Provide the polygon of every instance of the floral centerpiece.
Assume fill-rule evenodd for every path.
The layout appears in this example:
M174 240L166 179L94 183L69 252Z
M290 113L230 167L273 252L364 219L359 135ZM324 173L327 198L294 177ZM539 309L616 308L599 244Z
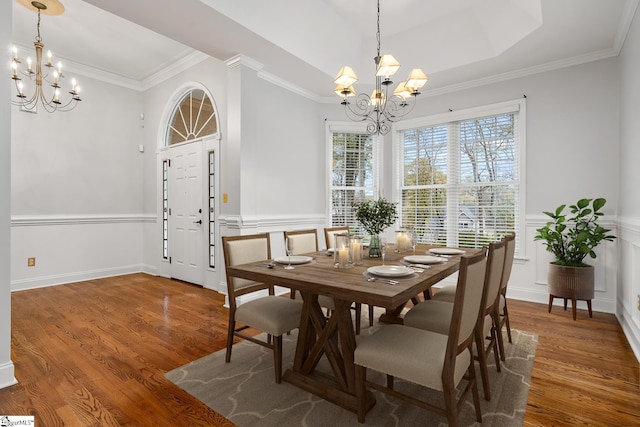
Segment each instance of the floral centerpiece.
M381 257L380 244L380 233L393 224L397 219L397 203L388 202L384 197L379 199L366 201L361 203L356 206L355 218L361 225L367 233L371 235L371 239L369 249L369 257Z

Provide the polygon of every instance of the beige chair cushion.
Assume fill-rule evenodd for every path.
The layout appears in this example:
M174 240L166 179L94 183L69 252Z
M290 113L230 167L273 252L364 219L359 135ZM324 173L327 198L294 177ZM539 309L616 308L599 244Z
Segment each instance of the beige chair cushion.
M354 356L356 364L437 390L442 390L442 372L448 337L445 335L401 325L385 325L369 337L364 337L359 340ZM469 351L465 350L457 357L454 375L454 381L457 385L468 368L471 359Z
M456 290L456 285L448 285L439 289L434 294L431 299L434 300L447 302L452 303L454 302Z
M453 311L453 304L449 302L432 300L427 300L420 303L407 312L404 317L404 325L411 327L427 330L438 333L448 335L450 331L450 324Z
M266 239L249 239L245 240L232 240L227 242L228 250L229 265L239 265L262 260L268 261L268 251ZM236 291L254 284L257 282L239 278L231 277L229 285L233 286Z
M235 320L240 323L250 326L268 333L272 335L279 336L299 326L302 308L302 301L294 300L286 298L274 296L267 296L244 303L236 309Z
M317 239L315 233L311 233L307 234L297 234L289 235L288 237L292 244L292 255L296 255L314 252L318 251L316 244Z

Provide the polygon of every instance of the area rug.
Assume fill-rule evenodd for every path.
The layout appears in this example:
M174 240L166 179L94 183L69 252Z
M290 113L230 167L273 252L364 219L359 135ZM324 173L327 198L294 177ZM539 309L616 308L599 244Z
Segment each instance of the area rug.
M234 344L231 363L225 363L225 349L214 353L171 371L165 375L169 380L239 426L333 426L407 426L411 425L432 426L447 426L446 418L375 391L376 405L367 413L365 424L359 424L355 414L285 382L278 384L274 383L273 353L268 349L247 341ZM512 330L513 344L508 344L505 332L506 361L501 364L502 372L498 374L493 363L489 367L492 400L488 402L484 399L479 371L476 369L482 409L483 421L482 426L522 426L538 338L536 334L516 330ZM397 389L443 406L441 395L414 384L396 379L395 385ZM297 333L293 333L284 338L283 371L292 365ZM472 401L470 396L460 414L460 426L480 425L476 422ZM384 382L382 375L369 370L368 378ZM362 335L368 335L381 326L376 325L362 329ZM321 364L318 369L329 369Z

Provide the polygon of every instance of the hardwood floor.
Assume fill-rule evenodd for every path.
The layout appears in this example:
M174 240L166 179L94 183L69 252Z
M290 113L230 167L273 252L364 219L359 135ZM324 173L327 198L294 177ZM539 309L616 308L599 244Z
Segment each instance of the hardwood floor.
M0 415L34 415L38 426L158 426L233 425L222 417L165 379L163 373L225 347L227 310L222 307L224 297L212 291L176 281L140 274L136 274L12 293L12 356L19 384L0 390ZM545 305L509 300L512 328L538 333L539 339L525 419L525 426L553 426L570 425L621 426L640 425L640 389L639 366L614 316L596 312L590 320L585 310L578 310L578 321L572 321L571 312L555 307L550 315Z

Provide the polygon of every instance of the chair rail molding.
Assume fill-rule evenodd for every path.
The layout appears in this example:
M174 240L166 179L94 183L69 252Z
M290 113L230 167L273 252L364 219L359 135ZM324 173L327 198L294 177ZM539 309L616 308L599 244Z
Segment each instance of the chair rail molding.
M145 214L137 213L135 214L101 214L79 215L15 215L11 217L11 227L18 227L41 226L62 225L97 224L128 223L157 223L157 214Z

